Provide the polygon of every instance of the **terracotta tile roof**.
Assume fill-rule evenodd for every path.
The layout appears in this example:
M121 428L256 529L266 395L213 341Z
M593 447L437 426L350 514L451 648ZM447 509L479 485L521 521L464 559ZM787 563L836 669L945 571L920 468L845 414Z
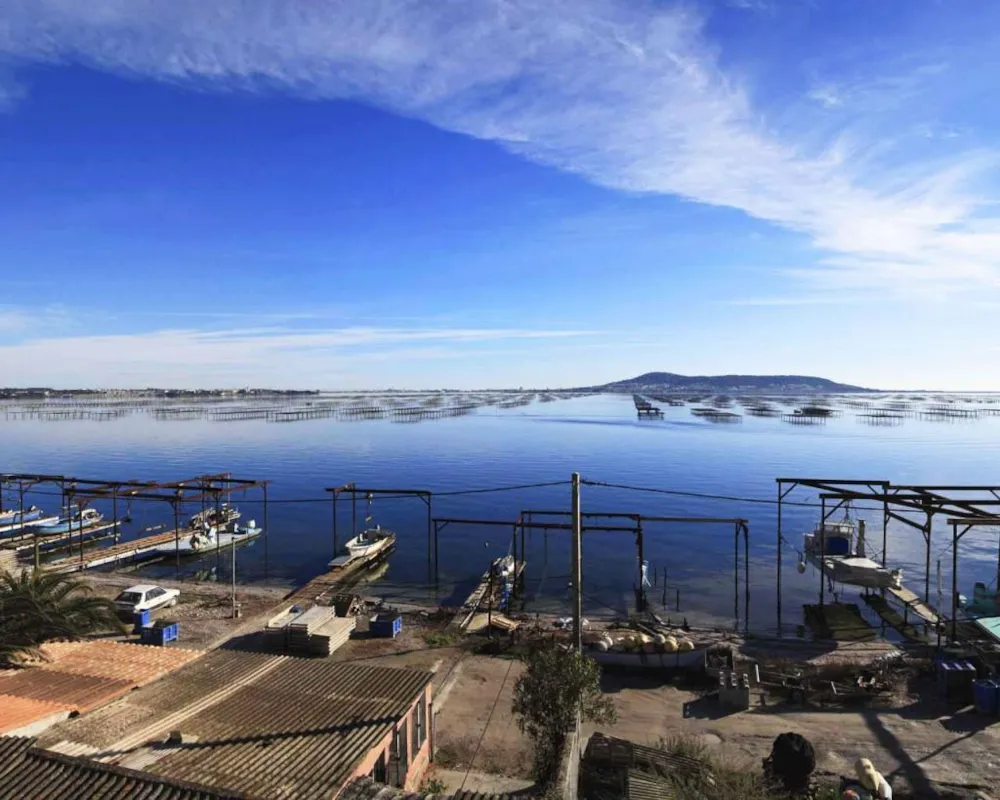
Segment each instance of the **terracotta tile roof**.
M52 753L34 748L34 739L21 737L0 737L0 796L7 798L44 798L48 800L77 800L84 797L100 797L106 800L217 800L243 800L243 796L238 793L214 789L193 784L160 779L136 771L94 762L81 758Z
M73 711L73 706L16 696L0 694L0 735L15 730L47 717L63 712Z

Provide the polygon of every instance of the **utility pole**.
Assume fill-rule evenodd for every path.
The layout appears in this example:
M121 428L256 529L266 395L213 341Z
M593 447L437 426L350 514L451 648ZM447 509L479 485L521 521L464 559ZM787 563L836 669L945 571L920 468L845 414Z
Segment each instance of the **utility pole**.
M582 652L582 628L581 624L582 616L582 523L580 499L580 473L572 473L572 559L573 621L573 646L578 652Z

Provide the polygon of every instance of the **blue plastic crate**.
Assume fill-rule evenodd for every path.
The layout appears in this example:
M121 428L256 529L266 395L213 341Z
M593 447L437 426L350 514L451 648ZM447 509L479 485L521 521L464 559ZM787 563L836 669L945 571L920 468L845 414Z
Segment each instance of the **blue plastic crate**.
M370 628L370 632L372 636L382 638L394 638L402 631L402 620L401 616L390 617L386 615L378 615L371 621Z
M973 700L977 711L989 716L1000 716L1000 682L989 679L983 679L973 682Z
M179 627L178 623L171 623L166 625L150 625L143 628L141 635L141 639L142 643L158 646L163 646L169 642L179 639Z
M147 609L133 613L133 634L141 634L143 629L144 628L150 625L151 611Z

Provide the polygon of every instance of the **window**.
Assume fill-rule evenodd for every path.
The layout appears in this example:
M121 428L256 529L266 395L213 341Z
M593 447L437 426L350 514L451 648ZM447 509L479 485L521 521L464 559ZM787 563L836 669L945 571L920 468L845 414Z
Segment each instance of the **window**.
M387 755L385 751L379 754L379 755L372 772L371 777L375 782L385 784L387 775Z
M398 739L398 749L400 774L404 779L409 767L408 740L408 725L405 717L401 722L397 733Z
M413 748L414 752L418 751L423 745L427 737L427 711L426 694L423 694L417 704L414 716L415 721L414 725Z

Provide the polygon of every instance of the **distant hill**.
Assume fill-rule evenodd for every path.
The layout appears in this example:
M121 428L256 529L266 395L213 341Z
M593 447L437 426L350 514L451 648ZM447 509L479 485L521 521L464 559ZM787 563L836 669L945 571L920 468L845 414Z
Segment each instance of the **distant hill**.
M627 392L653 391L660 392L703 392L717 394L772 393L779 394L824 393L838 393L871 391L861 387L839 383L824 378L796 375L762 376L756 375L688 376L665 372L650 372L630 379L618 381L594 388L606 391Z

